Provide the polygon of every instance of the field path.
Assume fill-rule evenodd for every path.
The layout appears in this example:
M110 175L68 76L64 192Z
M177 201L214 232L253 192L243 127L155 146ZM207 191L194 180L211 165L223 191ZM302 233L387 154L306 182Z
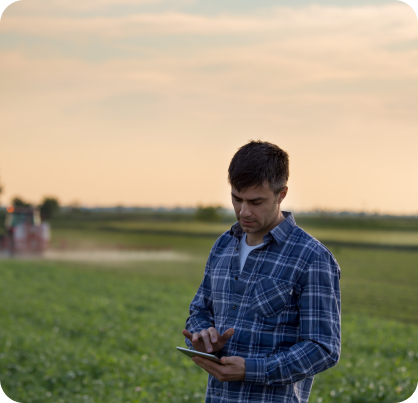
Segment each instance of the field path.
M11 257L14 259L22 260L33 259L38 259L56 261L70 261L93 262L118 262L141 261L189 261L192 259L189 255L171 251L131 251L109 250L82 250L78 251L46 251L42 256L24 255ZM6 255L2 255L1 258L10 258Z

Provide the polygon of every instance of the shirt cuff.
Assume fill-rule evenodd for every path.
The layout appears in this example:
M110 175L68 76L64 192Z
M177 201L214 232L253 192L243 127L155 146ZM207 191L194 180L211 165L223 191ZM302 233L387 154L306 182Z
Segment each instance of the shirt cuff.
M262 358L256 359L251 359L245 358L245 377L244 382L255 384L265 384L266 374L266 360Z

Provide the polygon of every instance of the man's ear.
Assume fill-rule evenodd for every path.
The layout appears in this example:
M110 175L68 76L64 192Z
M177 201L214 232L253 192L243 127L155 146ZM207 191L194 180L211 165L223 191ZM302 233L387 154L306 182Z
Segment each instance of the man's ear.
M280 204L286 196L288 191L288 187L286 186L284 186L282 190L280 192L278 196L278 204Z

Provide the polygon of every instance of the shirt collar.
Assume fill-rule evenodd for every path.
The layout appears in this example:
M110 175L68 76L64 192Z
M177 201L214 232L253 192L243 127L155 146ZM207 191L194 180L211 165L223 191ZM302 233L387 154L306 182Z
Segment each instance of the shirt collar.
M282 211L283 216L284 215L285 219L268 233L263 237L264 244L265 244L274 238L278 244L279 244L285 240L285 239L293 229L296 225L296 222L291 212ZM230 234L239 239L243 236L244 232L238 222L237 222L231 227Z

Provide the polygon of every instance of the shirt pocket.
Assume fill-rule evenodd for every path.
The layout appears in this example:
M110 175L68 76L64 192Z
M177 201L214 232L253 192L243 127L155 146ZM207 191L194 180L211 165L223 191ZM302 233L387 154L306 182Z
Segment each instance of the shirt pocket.
M263 317L269 317L278 316L283 309L290 303L293 292L293 288L292 284L273 279L265 278L257 282L255 286L254 291L251 297L250 307L254 312Z

